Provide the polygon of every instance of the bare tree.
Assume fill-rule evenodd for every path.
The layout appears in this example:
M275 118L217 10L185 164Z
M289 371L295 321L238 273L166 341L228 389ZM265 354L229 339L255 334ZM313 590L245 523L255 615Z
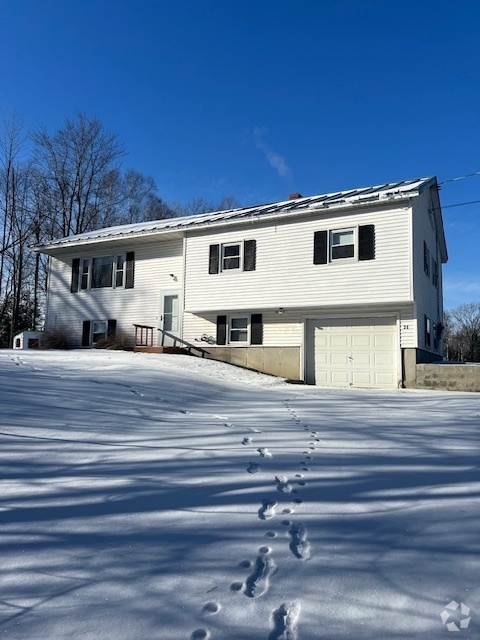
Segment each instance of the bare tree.
M63 236L82 233L97 227L104 218L107 211L112 208L110 183L114 172L118 169L118 161L124 154L123 146L118 142L116 135L106 131L100 121L94 118L89 118L84 112L79 112L74 119L67 118L63 127L50 135L44 127L31 134L35 147L35 158L37 165L43 172L51 210L56 214L56 235Z
M29 203L29 188L30 164L21 159L27 142L18 115L14 114L10 118L2 117L0 138L0 225L1 235L0 258L0 344L11 344L14 333L25 324L29 311L30 299L28 281L32 259L26 248L32 233L33 226Z
M445 313L445 331L444 336L447 355L448 359L472 361L476 362L480 361L480 303L467 303Z

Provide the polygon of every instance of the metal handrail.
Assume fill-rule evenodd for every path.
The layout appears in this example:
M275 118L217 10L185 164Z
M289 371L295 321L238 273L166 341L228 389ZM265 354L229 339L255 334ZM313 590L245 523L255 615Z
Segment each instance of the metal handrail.
M165 346L164 344L166 336L173 340L173 346L175 347L177 342L185 346L189 353L193 349L194 349L200 352L202 358L210 353L204 349L186 341L160 328L156 329L162 333L161 346Z

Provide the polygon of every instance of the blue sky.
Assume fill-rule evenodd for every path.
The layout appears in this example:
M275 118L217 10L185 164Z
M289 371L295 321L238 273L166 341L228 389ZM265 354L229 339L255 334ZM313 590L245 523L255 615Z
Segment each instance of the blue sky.
M480 3L473 0L403 0L175 0L0 0L0 111L17 110L27 129L42 124L52 131L79 110L99 118L108 130L117 133L128 152L123 164L153 177L164 200L183 202L199 196L214 202L231 195L244 205L280 200L294 191L309 195L435 174L442 181L480 171ZM445 307L480 301L480 273L479 260L480 204L458 207L449 206L480 199L480 176L444 184L441 195L450 261L444 268Z

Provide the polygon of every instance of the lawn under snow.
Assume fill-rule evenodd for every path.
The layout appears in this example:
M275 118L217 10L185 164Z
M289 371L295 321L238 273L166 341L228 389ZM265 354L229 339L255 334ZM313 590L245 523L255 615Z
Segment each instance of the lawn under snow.
M449 637L451 628L461 637L480 638L480 483L479 462L480 394L404 391L372 391L325 389L285 384L282 380L194 357L97 351L25 352L4 350L0 352L0 577L0 636L12 640L251 640L432 639Z

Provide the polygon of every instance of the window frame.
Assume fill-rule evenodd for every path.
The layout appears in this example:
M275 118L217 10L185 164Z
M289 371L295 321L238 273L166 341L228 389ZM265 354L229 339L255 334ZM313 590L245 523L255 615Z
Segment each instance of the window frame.
M427 244L425 240L424 243L424 249L423 247L424 255L424 272L425 274L429 279L430 275L430 252Z
M352 261L358 261L358 240L357 227L353 226L351 227L330 229L329 234L329 261L330 263L347 260ZM333 244L333 240L334 234L345 234L350 232L352 235L352 243L344 244ZM353 247L353 255L349 256L343 256L333 257L333 248L342 247Z
M429 317L425 315L424 319L425 323L425 347L428 349L432 349L432 322L430 318Z
M227 344L230 346L250 346L251 334L251 314L232 314L227 317ZM246 340L232 340L232 331L236 331L241 332L246 331ZM246 321L246 328L232 328L232 321L237 320L243 320L244 318Z
M80 259L79 285L78 290L85 291L107 289L126 289L127 256L126 252L114 254L95 256ZM93 276L93 268L94 260L101 260L107 258L111 258L111 284L103 286L92 286ZM118 284L118 274L121 274L121 282ZM121 261L122 268L119 268L119 261Z
M432 282L435 287L438 288L439 284L439 271L438 262L432 255Z
M108 319L103 320L91 320L90 333L90 345L93 346L99 341L107 338L108 334ZM95 331L95 324L99 324L104 322L105 326L105 332ZM95 341L94 338L95 335L100 335Z
M234 242L222 243L220 249L220 272L229 271L243 271L243 242ZM230 247L238 247L238 255L232 256L226 256L224 251ZM238 266L233 267L229 266L226 266L226 261L238 259Z

